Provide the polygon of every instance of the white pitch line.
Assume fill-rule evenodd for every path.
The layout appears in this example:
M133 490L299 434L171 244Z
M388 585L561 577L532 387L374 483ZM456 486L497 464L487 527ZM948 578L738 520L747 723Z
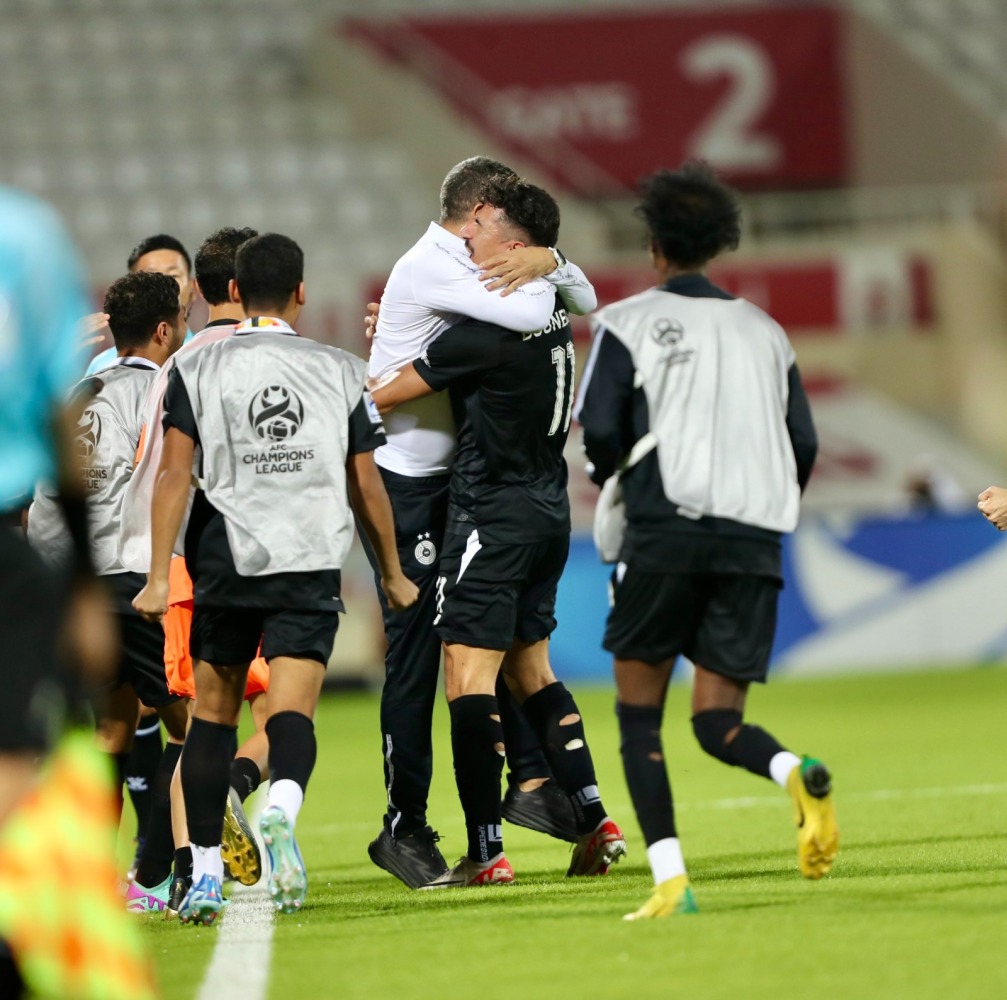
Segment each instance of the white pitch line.
M220 919L217 941L199 991L196 1000L264 1000L268 989L274 921L274 907L266 889L256 889L234 892Z

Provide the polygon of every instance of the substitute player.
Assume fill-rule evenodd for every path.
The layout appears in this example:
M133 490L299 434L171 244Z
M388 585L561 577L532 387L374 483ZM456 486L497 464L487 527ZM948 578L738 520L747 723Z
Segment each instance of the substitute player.
M373 392L381 411L447 388L458 428L458 450L452 467L445 548L436 585L435 627L443 642L456 783L466 820L468 850L455 866L423 887L433 889L511 882L515 875L502 847L500 783L505 745L495 684L501 669L545 751L553 775L573 806L578 834L569 876L602 874L626 852L624 838L602 803L580 713L572 696L554 676L548 659L548 637L555 628L555 593L569 550L570 516L564 451L573 399L574 347L566 310L554 296L554 312L542 329L522 335L492 324L462 320L429 344L422 356ZM485 184L476 218L462 230L476 263L511 247L554 245L559 230L559 210L549 193L513 178Z
M271 787L260 825L271 859L270 890L277 908L292 913L303 905L308 881L293 831L318 750L312 720L341 611L340 568L351 544L354 511L379 557L385 594L394 609L413 604L418 590L402 574L396 552L391 511L371 453L383 440L381 421L365 392L366 364L345 352L299 338L293 328L304 302L303 254L295 242L279 234L264 234L241 245L235 260L237 293L249 318L229 336L178 359L165 396L165 436L152 508L152 554L150 579L133 603L148 619L161 620L167 608L171 554L187 503L196 445L201 447L200 480L185 538L186 562L196 590L190 649L195 662L197 703L182 759L182 781L194 863L194 882L178 913L184 922L212 923L221 909L221 835L236 728L249 663L259 646L271 669L267 706Z
M817 879L829 872L839 845L828 771L822 763L790 753L767 731L742 721L749 684L766 680L781 582L781 534L796 527L801 493L811 473L818 443L793 351L782 328L759 308L716 287L705 276L706 265L724 250L736 248L740 237L740 209L734 196L703 163L691 163L674 172L660 170L644 182L639 212L647 226L659 286L600 310L577 411L594 482L599 484L620 473L628 525L612 578L613 603L603 644L614 655L623 761L628 784L647 845L655 886L652 898L627 919L658 917L695 910L677 835L660 733L667 685L678 655L686 655L695 665L691 724L701 748L718 759L775 781L790 793L798 825L798 861L804 876Z
M254 229L226 227L209 235L195 254L193 286L208 304L207 326L164 365L156 377L148 395L144 421L144 433L137 464L124 495L120 536L123 563L133 570L146 573L150 566L150 501L163 441L163 401L168 378L178 356L232 334L245 317L240 301L233 301L229 289L235 273L235 254L242 243L258 234ZM268 743L264 734L265 714L264 694L268 687L268 665L258 656L249 669L245 693L257 731L240 747L231 765L231 778L224 824L222 851L229 876L245 884L255 884L261 876L261 857L243 809L244 800L258 787L267 772ZM165 633L165 667L170 692L186 698L190 705L196 695L189 645L193 610L193 587L181 556L171 560L168 609L162 623ZM157 897L147 896L147 909L163 909L167 919L177 917L180 904L191 886L193 867L181 787L180 769L176 766L171 788L175 854L170 895L166 904ZM143 905L134 891L136 909Z
M167 899L173 850L169 796L170 782L185 734L186 716L185 703L169 692L165 676L163 631L143 619L131 607L132 596L144 578L126 569L119 555L119 529L123 497L133 469L141 435L145 397L159 369L181 345L185 326L176 282L162 274L139 272L121 277L108 288L104 304L118 352L115 363L79 383L74 393L86 404L77 431L77 444L85 461L84 475L93 557L97 571L111 594L122 641L122 659L116 681L96 699L99 746L113 757L122 784L126 759L135 730L139 701L156 710L168 730L169 740L156 771L150 817L130 895ZM66 544L66 525L53 498L40 487L29 514L28 535L33 545L54 562L61 562Z

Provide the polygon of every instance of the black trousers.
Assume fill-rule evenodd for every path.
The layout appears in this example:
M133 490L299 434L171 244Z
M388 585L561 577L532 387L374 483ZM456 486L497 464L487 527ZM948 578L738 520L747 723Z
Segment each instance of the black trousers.
M380 468L394 514L399 557L404 574L420 588L419 600L405 612L392 613L378 586L387 645L380 715L385 779L388 796L387 816L394 836L405 836L427 825L426 810L433 765L432 742L432 719L437 693L441 643L432 625L436 612L436 585L447 517L449 476L407 477ZM514 779L545 776L550 773L533 731L515 704L512 711L502 712L509 761ZM361 531L367 556L378 580L377 562Z

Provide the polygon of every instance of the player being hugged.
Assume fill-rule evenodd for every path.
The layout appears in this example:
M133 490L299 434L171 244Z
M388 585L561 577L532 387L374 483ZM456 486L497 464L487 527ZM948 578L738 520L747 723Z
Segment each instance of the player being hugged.
M235 288L248 318L232 335L178 359L165 395L163 448L152 501L152 554L150 579L133 603L144 616L159 621L166 609L172 548L184 514L196 447L201 449L199 484L185 537L185 559L195 589L191 641L197 701L180 768L193 854L193 884L178 913L183 922L213 923L222 906L221 833L247 669L259 646L271 669L266 728L272 785L260 826L271 860L270 891L277 909L290 913L303 906L308 881L293 831L317 752L312 720L342 609L339 572L352 541L354 510L376 552L386 598L394 609L410 606L417 588L401 574L391 512L371 451L385 440L381 421L365 390L366 363L346 352L299 338L293 328L304 302L303 253L296 243L280 234L265 234L243 243L235 258Z

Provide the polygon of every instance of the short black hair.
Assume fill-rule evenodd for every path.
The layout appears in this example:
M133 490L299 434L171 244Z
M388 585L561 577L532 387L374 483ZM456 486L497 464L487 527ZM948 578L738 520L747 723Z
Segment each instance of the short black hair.
M285 306L303 279L304 254L298 244L288 237L275 233L266 233L243 242L235 254L235 275L242 303L247 312L250 305L263 309L275 309Z
M117 349L146 347L161 321L174 326L178 318L180 306L178 283L170 276L159 273L142 271L129 273L114 281L109 287L104 298L103 311L109 315L108 323Z
M640 181L641 200L635 211L645 221L652 248L657 251L669 262L686 269L699 268L725 250L736 250L741 238L741 209L735 192L719 180L707 162L695 160L686 162L677 171L661 169Z
M491 180L485 183L478 199L503 210L506 216L514 226L522 230L527 238L523 241L530 245L548 247L555 246L558 240L560 221L560 210L554 198L546 191L515 176L507 178Z
M460 162L449 171L442 184L440 192L440 222L456 221L462 218L481 200L481 192L487 181L496 178L516 177L516 171L500 162L484 156L474 156Z
M198 248L195 255L195 270L194 275L204 299L211 305L225 304L229 299L228 283L235 277L235 254L241 244L258 235L258 231L250 228L239 229L231 227L225 227L209 235Z
M127 266L130 271L134 269L139 259L148 253L159 250L170 250L179 253L185 261L188 273L192 274L192 262L189 254L183 244L176 238L167 234L158 234L147 237L135 246L128 257Z

